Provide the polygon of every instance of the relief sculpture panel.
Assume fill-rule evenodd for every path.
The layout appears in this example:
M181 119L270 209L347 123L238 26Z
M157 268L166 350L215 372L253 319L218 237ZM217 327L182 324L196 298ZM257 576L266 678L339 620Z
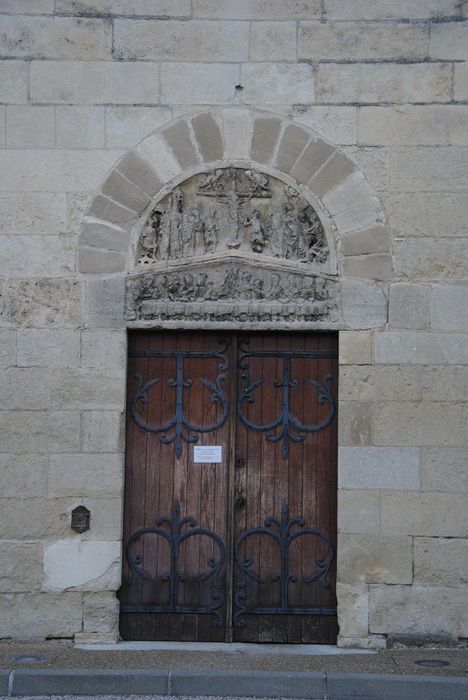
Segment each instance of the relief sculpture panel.
M312 206L296 189L274 177L249 169L227 167L196 175L176 187L153 206L141 230L134 273L127 279L126 316L130 324L157 322L225 324L231 322L273 327L280 322L290 325L296 322L332 323L338 319L338 283L329 272L329 251L322 223Z
M320 219L310 203L306 201L296 189L270 176L253 170L229 167L194 176L177 187L153 207L141 234L138 252L138 267L147 267L164 260L177 260L207 255L228 250L239 250L267 256L323 266L329 260L325 234Z

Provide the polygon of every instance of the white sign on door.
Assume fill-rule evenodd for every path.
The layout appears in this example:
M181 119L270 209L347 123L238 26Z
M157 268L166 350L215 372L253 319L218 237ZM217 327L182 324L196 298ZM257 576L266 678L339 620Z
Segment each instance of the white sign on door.
M222 463L222 446L194 446L194 463Z

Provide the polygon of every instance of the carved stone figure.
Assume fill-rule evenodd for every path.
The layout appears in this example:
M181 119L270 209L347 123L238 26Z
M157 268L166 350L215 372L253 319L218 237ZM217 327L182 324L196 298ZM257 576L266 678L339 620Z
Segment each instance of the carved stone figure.
M216 209L212 207L210 209L203 225L204 249L205 253L211 253L215 252L218 243L219 227Z
M250 216L244 216L243 225L250 228L250 239L252 251L258 253L262 253L266 244L265 233L262 220L261 212L256 208Z

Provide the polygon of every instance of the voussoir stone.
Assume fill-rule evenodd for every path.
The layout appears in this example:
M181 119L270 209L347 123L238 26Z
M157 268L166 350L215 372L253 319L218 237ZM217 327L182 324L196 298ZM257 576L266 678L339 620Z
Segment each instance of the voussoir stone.
M150 163L135 151L131 151L118 165L119 172L123 175L141 190L150 196L152 196L161 188L162 184L161 180Z
M302 128L294 124L290 124L286 128L284 132L278 148L278 152L276 158L276 166L284 172L288 173L303 151L309 140L309 133Z
M254 127L250 149L250 154L252 159L260 163L266 163L270 161L275 150L277 141L280 133L282 123L280 119L273 117L258 117L254 123Z
M183 168L187 168L191 166L196 165L199 161L199 157L192 142L188 126L185 121L181 120L163 130L163 135L168 145Z
M224 151L221 133L219 126L211 114L203 113L193 118L192 124L201 154L206 161L212 161L221 160L224 155Z

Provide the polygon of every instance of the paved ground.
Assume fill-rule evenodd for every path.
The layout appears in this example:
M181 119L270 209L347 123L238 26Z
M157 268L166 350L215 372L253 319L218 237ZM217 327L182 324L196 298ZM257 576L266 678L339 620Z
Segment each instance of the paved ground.
M62 700L69 697L116 698L141 695L159 700L170 700L171 696L197 698L249 698L256 697L316 700L343 700L348 698L367 700L468 700L468 649L434 649L388 650L375 653L362 653L319 648L255 647L249 644L200 650L201 646L181 645L152 648L133 648L124 645L100 650L78 648L69 643L51 642L39 644L0 643L0 696L37 700L41 697Z

